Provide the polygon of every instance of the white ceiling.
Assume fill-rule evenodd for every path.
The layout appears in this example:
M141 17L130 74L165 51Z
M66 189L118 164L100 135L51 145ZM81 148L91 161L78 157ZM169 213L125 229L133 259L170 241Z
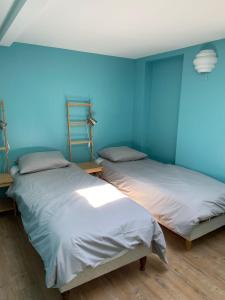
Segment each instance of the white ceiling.
M176 49L225 37L225 0L104 0L27 0L3 38L0 44L9 45L14 42L20 42L62 48L81 51L133 58L137 58L157 53ZM8 4L12 0L0 0L0 12L6 9Z
M0 7L0 24L3 24L1 23L5 20L4 19L12 5L14 1L15 0L1 0Z

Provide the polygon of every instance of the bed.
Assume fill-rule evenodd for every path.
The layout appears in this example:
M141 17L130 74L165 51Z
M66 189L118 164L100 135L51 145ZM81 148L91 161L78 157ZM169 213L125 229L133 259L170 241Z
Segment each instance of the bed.
M68 299L70 289L129 263L140 259L140 269L144 269L147 255L154 252L165 262L165 242L163 234L157 222L146 210L124 195L111 185L96 177L87 174L75 164L70 164L69 166L45 170L41 170L21 175L18 171L14 176L14 183L7 192L9 196L15 199L22 218L23 224L30 241L41 257L44 264L46 276L46 284L48 288L58 288L62 294L63 299Z
M147 209L156 219L161 224L184 238L186 242L186 247L190 250L192 241L216 229L225 225L225 184L200 173L181 167L173 165L160 163L147 158L134 161L120 161L114 162L104 159L101 162L104 170L102 178L111 183L129 197Z

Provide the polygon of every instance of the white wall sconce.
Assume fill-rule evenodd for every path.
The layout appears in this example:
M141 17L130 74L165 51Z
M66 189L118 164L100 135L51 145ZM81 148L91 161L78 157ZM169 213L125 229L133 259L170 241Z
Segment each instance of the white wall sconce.
M203 50L198 53L195 58L193 62L195 69L198 73L209 73L214 69L217 62L218 61L217 56L215 50L211 49L206 49L208 50Z

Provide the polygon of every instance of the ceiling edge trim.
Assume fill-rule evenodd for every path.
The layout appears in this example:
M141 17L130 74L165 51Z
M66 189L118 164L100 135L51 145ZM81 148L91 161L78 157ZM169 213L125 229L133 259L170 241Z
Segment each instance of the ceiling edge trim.
M0 41L2 40L13 22L22 8L26 2L28 0L19 0L17 1L15 0L8 12L0 28Z

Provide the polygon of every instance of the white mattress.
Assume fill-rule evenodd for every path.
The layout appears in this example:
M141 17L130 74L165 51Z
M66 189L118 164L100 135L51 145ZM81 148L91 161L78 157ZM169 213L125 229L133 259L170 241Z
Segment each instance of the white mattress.
M168 228L184 237L188 236L191 232L194 226L203 221L219 215L225 213L225 184L214 179L197 172L192 171L181 167L157 162L149 159L142 159L144 160L116 163L105 160L101 161L104 168L103 178L114 185L129 197L150 211L157 220Z
M165 247L165 241L161 229L155 220L147 211L124 195L111 185L102 180L87 174L76 165L69 167L39 172L26 175L16 175L12 186L8 191L9 196L15 198L22 217L23 224L31 242L42 258L45 267L47 287L61 287L72 280L87 267L93 268L130 249L134 249L139 245L151 246L154 252L164 259Z

